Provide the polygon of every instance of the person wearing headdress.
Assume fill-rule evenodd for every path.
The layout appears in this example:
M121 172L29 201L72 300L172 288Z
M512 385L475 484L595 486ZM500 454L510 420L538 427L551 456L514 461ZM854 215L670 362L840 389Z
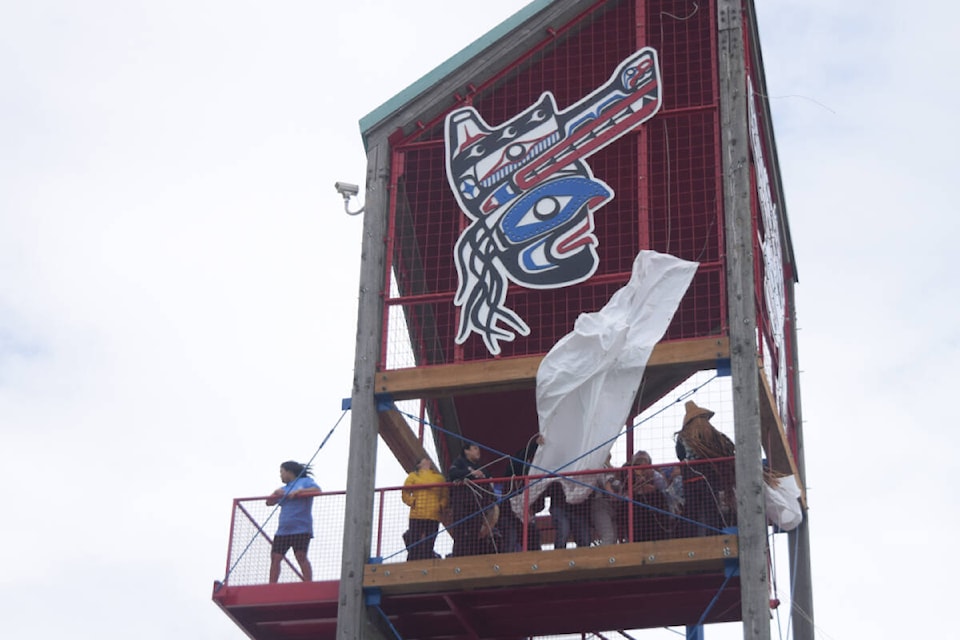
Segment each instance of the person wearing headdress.
M685 415L682 428L676 435L676 454L681 463L684 483L684 515L688 519L708 526L704 527L688 522L684 522L685 536L710 535L725 527L735 525L735 508L731 508L735 482L732 462L697 462L735 456L734 443L709 422L715 412L698 406L692 401L686 401L685 406Z
M296 559L300 567L303 581L308 582L312 581L312 566L307 556L310 541L313 537L313 518L312 513L313 497L319 494L321 489L313 479L310 466L290 460L280 464L280 478L285 484L273 492L266 500L267 506L280 505L279 524L272 544L269 583L278 583L282 560L288 549L292 548Z

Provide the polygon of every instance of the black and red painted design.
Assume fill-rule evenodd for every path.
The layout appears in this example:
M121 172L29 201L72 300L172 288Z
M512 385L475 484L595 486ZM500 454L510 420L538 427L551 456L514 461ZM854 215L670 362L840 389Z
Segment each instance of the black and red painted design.
M456 242L455 257L460 283L454 302L461 310L457 344L463 344L473 332L479 334L490 353L499 354L500 343L531 332L524 319L504 305L509 281L535 290L571 286L589 279L599 266L593 214L615 196L612 188L593 174L585 159L655 116L661 105L661 82L656 50L647 46L623 60L606 83L563 111L558 111L553 93L545 92L534 105L497 127L490 127L473 107L460 108L447 115L445 127L447 178L461 209L472 221Z

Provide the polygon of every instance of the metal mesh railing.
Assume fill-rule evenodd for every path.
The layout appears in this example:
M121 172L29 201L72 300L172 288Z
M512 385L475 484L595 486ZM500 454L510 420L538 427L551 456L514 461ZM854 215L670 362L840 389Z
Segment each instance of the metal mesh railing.
M235 498L234 503L225 583L234 586L264 584L268 582L272 545L278 522L279 507L267 506L265 497ZM321 493L313 499L312 514L314 533L307 554L313 570L313 581L339 580L342 550L345 492ZM298 564L289 550L281 563L279 582L293 582L301 580Z
M435 485L417 485L415 491L442 491L444 506L435 525L410 520L410 507L402 501L403 486L376 490L370 555L390 564L415 559L553 549L562 546L585 546L658 540L716 534L735 523L732 458L690 461L680 464L626 466L552 476L534 475ZM231 527L226 584L238 586L268 583L272 544L277 525L277 509L266 505L265 497L235 499ZM341 564L345 492L329 492L313 497L314 536L307 552L315 581L338 580ZM282 560L279 582L295 582L302 579L297 562L290 551Z

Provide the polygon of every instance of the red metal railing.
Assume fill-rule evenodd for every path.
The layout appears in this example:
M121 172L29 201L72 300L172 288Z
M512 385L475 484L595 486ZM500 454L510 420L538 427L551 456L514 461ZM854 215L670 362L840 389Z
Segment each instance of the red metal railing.
M448 498L434 539L411 540L410 508L402 501L403 486L377 489L370 554L386 563L407 561L411 546L430 545L431 552L420 558L553 549L558 531L567 531L567 544L611 544L716 534L724 527L734 526L733 458L673 464L609 468L555 476L535 475L436 485L416 485L417 490L440 488ZM268 583L271 549L278 518L277 508L265 505L266 496L234 499L225 583L234 587ZM313 499L314 536L308 551L315 581L339 580L341 562L345 492L324 492ZM280 582L294 582L302 579L290 553L281 566ZM568 500L563 498L562 484L567 487Z

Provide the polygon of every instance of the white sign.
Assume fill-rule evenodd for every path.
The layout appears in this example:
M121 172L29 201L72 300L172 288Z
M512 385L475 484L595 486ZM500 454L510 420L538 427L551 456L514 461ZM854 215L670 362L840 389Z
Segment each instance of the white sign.
M776 205L773 200L767 167L764 158L752 81L748 78L749 130L756 174L758 198L763 225L762 233L758 232L764 268L763 287L770 331L773 342L773 361L778 365L771 378L781 418L785 424L788 413L788 387L786 366L787 356L785 342L785 312L786 306L784 282L783 255L780 239L780 225Z

